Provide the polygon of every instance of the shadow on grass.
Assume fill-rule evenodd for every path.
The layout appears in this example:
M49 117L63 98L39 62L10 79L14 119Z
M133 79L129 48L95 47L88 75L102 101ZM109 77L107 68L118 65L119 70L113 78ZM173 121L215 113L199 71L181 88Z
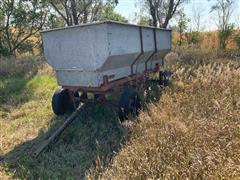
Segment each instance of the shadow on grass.
M21 77L15 77L0 79L0 107L8 106L15 107L28 101L31 97L33 92L29 88L27 89L25 88L27 83L32 79L32 76L23 76Z
M68 178L73 179L84 179L90 168L95 166L100 160L104 164L100 164L104 167L108 165L113 157L121 148L121 146L127 142L130 133L126 126L123 126L118 120L116 112L110 107L97 105L96 107L90 107L83 113L65 130L61 136L55 143L50 145L38 158L33 158L33 152L38 148L42 141L55 131L69 115L62 117L54 117L51 121L51 125L47 132L40 132L37 137L18 146L4 156L3 165L8 171L14 173L14 178L21 179L64 179ZM156 97L160 99L160 92L159 96L155 95L153 101L157 101ZM156 91L152 86L152 91Z

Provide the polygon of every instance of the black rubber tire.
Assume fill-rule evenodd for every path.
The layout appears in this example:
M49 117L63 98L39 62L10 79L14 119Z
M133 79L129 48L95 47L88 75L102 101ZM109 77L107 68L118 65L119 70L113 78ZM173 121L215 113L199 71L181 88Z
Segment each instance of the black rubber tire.
M53 112L57 115L62 115L66 112L67 108L68 100L68 90L64 89L57 89L54 93L53 97L52 98L52 108Z
M159 75L159 85L162 86L167 86L168 82L166 76L165 77L164 73L160 72Z
M124 90L121 95L119 102L119 110L118 114L120 121L124 121L130 114L134 116L138 116L139 112L141 109L141 101L139 96L137 92L134 88L130 87L129 87L125 89Z
M52 108L53 112L57 115L62 115L66 113L67 112L73 112L79 104L79 102L74 104L74 103L71 99L69 95L69 93L68 89L63 89L61 88L56 90L52 98ZM74 94L75 97L79 97L79 94L77 93Z

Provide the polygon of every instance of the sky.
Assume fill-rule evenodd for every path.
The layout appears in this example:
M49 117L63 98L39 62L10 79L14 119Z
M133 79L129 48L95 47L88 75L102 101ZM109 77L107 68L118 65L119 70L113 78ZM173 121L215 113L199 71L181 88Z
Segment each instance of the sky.
M216 23L217 25L216 16L214 13L209 13L211 9L212 5L216 4L216 0L209 0L211 1L205 0L190 0L190 2L186 3L180 7L184 9L184 11L187 16L191 21L187 24L190 29L192 29L196 28L193 22L193 18L194 12L196 13L200 12L201 16L201 25L200 29L204 31L209 31L216 30L217 28ZM119 4L117 6L115 10L119 13L131 21L128 22L132 23L136 23L134 19L135 19L135 13L139 13L140 9L140 0L119 0ZM240 0L236 0L235 4L234 5L234 9L233 13L231 17L231 23L235 23L236 26L240 27Z

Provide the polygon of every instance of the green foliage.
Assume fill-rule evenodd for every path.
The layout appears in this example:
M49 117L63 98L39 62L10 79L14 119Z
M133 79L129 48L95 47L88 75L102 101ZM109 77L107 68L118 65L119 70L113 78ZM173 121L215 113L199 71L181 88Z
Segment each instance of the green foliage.
M196 45L201 43L202 39L200 32L196 31L193 31L185 33L185 35L187 39L188 44L192 44Z
M0 9L0 28L3 26L4 22L4 14L1 8Z
M219 41L219 45L220 49L226 49L228 40L233 33L234 31L234 25L229 22L232 12L233 7L235 2L235 0L217 0L216 4L214 4L211 8L211 12L216 12L218 16L218 27L219 35L218 33Z
M33 51L33 45L34 47L33 41L29 40L27 40L25 41L19 45L18 49L17 49L19 53L24 53L28 52Z
M0 44L0 58L2 56L6 56L10 55L9 49L5 46L1 44L1 41Z
M139 25L148 26L150 25L150 21L149 17L145 16L140 14L141 15L137 15L136 20L137 20L137 24Z
M114 11L114 9L118 2L118 0L110 0L106 1L100 0L89 1L71 0L61 0L57 1L53 0L36 0L32 1L22 0L21 1L17 0L1 0L0 3L0 56L16 56L16 53L23 53L28 52L33 50L33 41L30 39L37 36L40 30L44 28L53 28L62 27L66 25L70 25L95 21L111 20L123 22L127 22L127 19Z
M180 36L179 40L178 44L179 42L179 46L181 46L183 42L183 33L186 31L188 22L190 21L187 17L185 13L183 11L179 11L178 15L178 19L177 30Z
M151 26L152 25L151 18L148 14L145 13L146 9L145 10L143 6L142 8L139 12L135 13L135 21L136 21L138 25L149 26Z
M48 19L47 23L46 24L47 28L53 29L54 28L64 27L65 24L63 19L60 17L54 14L51 14Z
M189 21L189 20L186 15L182 10L181 12L179 12L178 27L178 29L179 33L183 33L187 28L187 24Z
M128 22L128 20L120 14L115 12L114 10L115 4L110 3L108 4L107 4L104 6L96 19L100 21L109 20L117 21L122 22L126 22L124 23Z
M2 0L0 3L0 17L5 20L0 24L0 51L2 56L11 55L16 55L16 51L24 52L27 50L31 50L31 44L29 39L37 34L44 26L48 16L51 14L45 0L33 1L20 1L14 0L10 1L6 0Z
M113 11L113 10L118 3L118 0L95 0L91 1L75 0L48 0L49 5L55 10L55 13L59 15L67 26L78 25L78 24L91 22L103 20L112 20L125 22L127 20L119 14Z
M231 23L231 25L226 25L225 28L219 30L219 35L218 33L219 38L220 48L222 49L226 49L227 43L229 39L234 32L234 27Z

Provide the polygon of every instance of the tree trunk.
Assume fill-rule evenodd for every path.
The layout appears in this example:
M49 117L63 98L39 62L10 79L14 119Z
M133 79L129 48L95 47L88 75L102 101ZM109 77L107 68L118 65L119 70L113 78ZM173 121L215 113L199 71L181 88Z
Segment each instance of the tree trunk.
M72 14L74 25L78 25L79 24L78 21L78 17L76 8L76 4L75 0L71 0L71 6Z
M160 26L163 28L167 28L168 23L169 25L169 20L172 18L174 6L174 0L170 0L168 8L168 10L164 23Z
M157 18L156 9L154 9L158 7L155 7L153 0L149 0L150 13L152 17L152 26L158 27L157 26Z

